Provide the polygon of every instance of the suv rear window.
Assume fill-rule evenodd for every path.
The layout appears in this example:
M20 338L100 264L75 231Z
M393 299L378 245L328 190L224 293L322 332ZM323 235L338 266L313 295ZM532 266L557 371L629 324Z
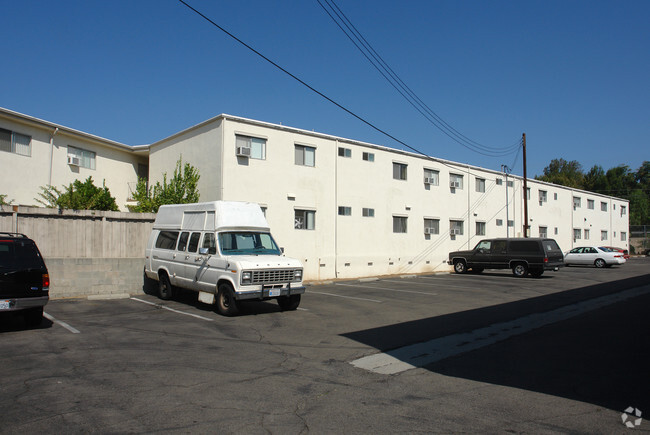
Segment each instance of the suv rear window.
M561 252L561 250L559 246L556 242L556 241L552 239L547 239L549 240L543 240L543 245L546 252L551 252L555 251L557 252Z
M44 263L34 242L30 240L0 240L0 265L10 268L32 269L34 268L38 269L44 267Z

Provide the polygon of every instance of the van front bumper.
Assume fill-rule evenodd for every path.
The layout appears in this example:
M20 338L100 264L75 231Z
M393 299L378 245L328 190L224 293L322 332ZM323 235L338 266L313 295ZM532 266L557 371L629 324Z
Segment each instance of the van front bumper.
M284 296L288 296L305 293L306 287L304 286L293 286L289 284L278 286L278 284L271 284L267 285L255 286L255 289L241 289L235 293L235 297L237 300L256 299L266 299Z

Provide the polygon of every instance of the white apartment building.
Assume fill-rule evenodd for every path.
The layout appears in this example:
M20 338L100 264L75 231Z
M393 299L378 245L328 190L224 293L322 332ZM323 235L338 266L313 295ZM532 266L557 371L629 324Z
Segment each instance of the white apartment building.
M38 137L38 152L32 135L32 155L58 150L55 164L48 156L33 163L33 169L44 171L50 163L58 174L69 166L62 150L66 145L64 139L76 133L79 148L95 152L96 168L78 174L78 178L104 179L121 207L129 196L128 184L137 181L138 165L148 165L150 182L161 181L163 173L172 174L179 156L196 167L200 174L199 190L202 201L233 200L257 202L263 207L276 240L288 255L303 260L306 280L322 280L451 270L445 262L449 251L470 248L485 237L523 236L523 178L490 170L334 136L227 115L219 115L149 146L129 147L68 129L71 133L53 135L58 147L50 145L52 126ZM628 201L616 198L528 179L528 210L530 235L555 238L563 250L587 244L628 247ZM0 191L22 203L22 198L36 197L39 183L33 183L22 190L33 192L19 197L16 179L3 173ZM16 157L11 153L0 153L0 163ZM111 167L123 174L117 179L109 177ZM9 129L4 118L0 115L0 128ZM29 135L29 131L16 129L20 134Z

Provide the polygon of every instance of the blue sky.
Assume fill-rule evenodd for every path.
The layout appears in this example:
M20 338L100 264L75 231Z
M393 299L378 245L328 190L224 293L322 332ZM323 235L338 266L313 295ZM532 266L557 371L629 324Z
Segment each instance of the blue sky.
M529 177L540 173L553 157L579 161L586 170L597 163L606 169L624 163L634 170L650 157L648 131L650 124L650 1L367 1L337 0L338 6L399 76L436 113L464 135L490 147L507 147L527 133ZM0 31L3 48L0 106L130 145L149 144L219 114L225 113L398 148L402 147L299 84L215 28L175 0L89 0L21 1L0 0L4 18ZM325 13L316 0L290 0L279 2L252 0L229 1L187 0L192 6L318 90L395 137L429 155L493 169L512 164L516 154L495 158L483 156L458 145L428 122L386 82ZM513 171L522 175L521 156Z

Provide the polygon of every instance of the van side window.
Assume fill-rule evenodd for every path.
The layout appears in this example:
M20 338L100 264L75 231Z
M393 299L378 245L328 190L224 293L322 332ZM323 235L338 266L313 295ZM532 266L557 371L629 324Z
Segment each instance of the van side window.
M510 248L511 252L527 252L536 253L540 252L540 247L538 243L534 241L512 241L510 244Z
M201 234L202 233L196 232L191 235L188 248L188 252L196 252L197 250Z
M179 239L177 250L180 251L185 251L186 248L189 235L189 232L182 232Z
M208 249L208 254L216 254L216 241L215 234L213 233L205 233L202 247Z
M176 245L177 238L179 233L176 231L161 231L158 236L155 246L156 248L165 249L174 249Z
M504 240L495 240L492 245L492 249L491 252L494 253L505 253L506 249L506 241Z

